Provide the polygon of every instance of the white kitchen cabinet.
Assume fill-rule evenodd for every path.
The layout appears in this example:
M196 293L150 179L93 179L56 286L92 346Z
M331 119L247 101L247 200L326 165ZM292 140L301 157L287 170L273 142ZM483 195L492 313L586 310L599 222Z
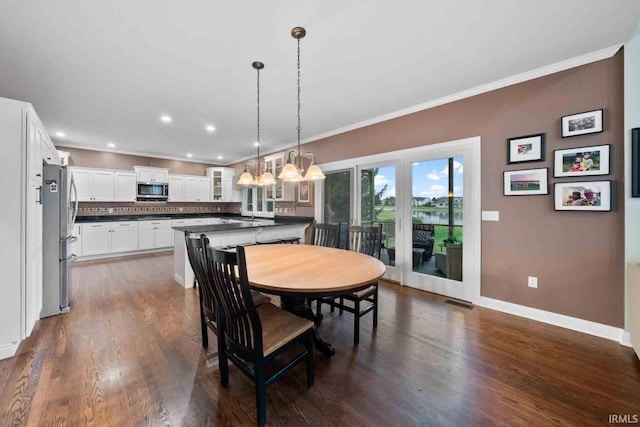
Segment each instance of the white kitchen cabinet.
M151 220L147 221L138 221L139 227L138 233L139 247L140 250L170 247L172 245L171 226L171 220Z
M41 181L42 181L42 170L43 160L42 156L43 146L43 130L36 115L28 111L27 116L27 177Z
M135 172L121 171L115 171L115 201L123 201L132 202L136 201L137 195L137 178Z
M135 171L137 176L137 181L141 182L160 183L167 183L168 181L169 169L152 167L134 166Z
M266 192L265 199L271 201L295 201L295 195L296 187L295 183L285 182L277 178L284 166L285 153L281 153L271 156L265 157L265 161L267 165L267 169L272 173L278 182L274 185L266 187Z
M82 235L82 242L83 256L88 256L106 254L111 253L111 239L112 223L108 223L91 223L83 224Z
M136 221L131 221L129 222L119 222L113 223L111 241L111 253L127 252L138 250L138 225Z
M205 177L200 177L190 176L185 178L185 201L190 202L209 202L209 180Z
M115 201L116 191L115 170L80 168L73 167L72 169L74 180L78 193L78 201Z
M210 201L223 202L241 202L241 190L237 188L236 181L236 174L234 168L215 167L207 168L207 178L208 176L211 191L210 194Z
M185 189L185 177L177 175L169 175L168 182L169 187L168 190L169 191L168 200L170 202L183 202L186 200Z
M92 178L91 182L93 201L113 201L115 198L115 172L108 170L94 170L92 173Z
M91 171L87 169L71 168L73 176L74 181L76 186L78 199L80 201L91 201L92 196L91 183Z

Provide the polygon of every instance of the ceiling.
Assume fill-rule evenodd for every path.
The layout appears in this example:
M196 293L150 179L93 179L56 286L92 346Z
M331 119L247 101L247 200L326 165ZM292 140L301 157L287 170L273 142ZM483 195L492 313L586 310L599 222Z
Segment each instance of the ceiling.
M259 59L267 65L261 73L262 150L272 152L292 145L296 137L296 44L289 31L295 26L305 26L308 36L302 40L302 139L309 140L323 133L629 40L640 18L640 1L549 0L527 1L499 0L429 0L413 1L363 0L339 1L282 0L233 2L160 0L64 1L39 0L4 2L0 18L0 96L32 102L57 144L108 150L107 143L115 143L115 151L180 158L191 152L194 160L224 164L246 158L255 153L256 125L256 75L250 64ZM169 114L174 122L165 125L158 120L162 114ZM205 124L213 124L217 130L210 135L204 129ZM56 131L64 131L65 138L55 138Z

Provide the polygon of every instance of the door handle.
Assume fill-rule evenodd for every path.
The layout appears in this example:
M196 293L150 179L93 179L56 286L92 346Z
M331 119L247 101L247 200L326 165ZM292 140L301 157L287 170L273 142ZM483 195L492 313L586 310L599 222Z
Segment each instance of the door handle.
M42 205L42 186L38 186L36 189L36 190L38 193L38 200L37 198L36 203Z

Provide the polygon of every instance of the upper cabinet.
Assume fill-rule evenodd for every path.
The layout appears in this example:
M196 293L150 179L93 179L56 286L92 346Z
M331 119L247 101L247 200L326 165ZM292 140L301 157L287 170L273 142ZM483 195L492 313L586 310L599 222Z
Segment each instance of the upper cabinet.
M127 171L117 171L105 169L97 169L72 167L73 178L76 185L79 201L115 201L132 202L136 200L136 173Z
M134 169L137 175L137 181L140 182L164 183L168 183L169 169L152 167L134 166Z
M169 202L210 202L209 191L210 183L207 177L184 175L169 175Z
M171 202L182 202L186 201L185 186L185 177L178 175L172 175L170 174L168 178L168 185L169 183L168 192L169 190L168 201Z
M295 183L288 183L277 179L284 166L285 153L282 153L271 156L265 157L265 161L267 165L267 168L277 180L277 184L266 188L266 200L273 201L295 201Z
M222 202L241 202L241 191L237 188L235 171L233 168L213 167L207 169L207 176L208 176L211 188L211 201Z
M136 201L137 195L137 178L135 172L123 171L115 171L115 201L121 201L132 202Z
M111 170L78 168L72 167L73 179L76 185L79 201L111 201L115 200L115 172Z

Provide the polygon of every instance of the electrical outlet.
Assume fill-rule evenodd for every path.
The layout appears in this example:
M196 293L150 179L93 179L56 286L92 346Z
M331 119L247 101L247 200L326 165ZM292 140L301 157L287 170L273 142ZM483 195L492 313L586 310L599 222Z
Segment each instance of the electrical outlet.
M114 211L114 209L113 208L109 208L108 211L109 213L113 213Z
M184 208L180 207L179 210L179 212L183 212L184 210Z
M483 221L499 221L499 211L482 211L481 217Z
M538 277L528 276L528 286L532 288L537 288L538 286Z

